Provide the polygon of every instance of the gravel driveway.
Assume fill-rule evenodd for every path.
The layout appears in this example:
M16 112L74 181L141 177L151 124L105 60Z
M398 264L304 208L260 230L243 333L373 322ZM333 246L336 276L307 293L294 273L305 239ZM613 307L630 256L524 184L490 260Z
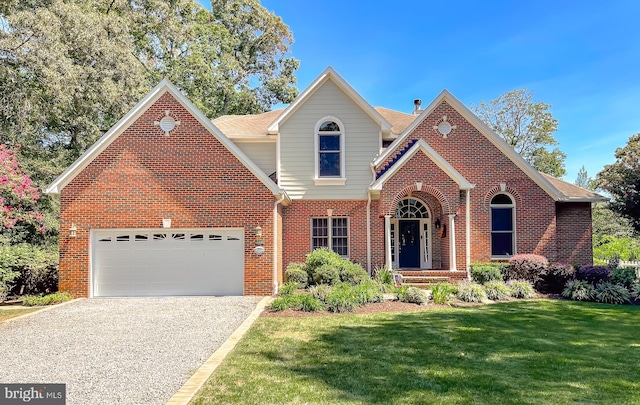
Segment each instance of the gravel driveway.
M0 324L0 383L66 383L67 404L165 404L172 396L244 320L259 302L260 297L164 297L160 298L83 299L25 318Z

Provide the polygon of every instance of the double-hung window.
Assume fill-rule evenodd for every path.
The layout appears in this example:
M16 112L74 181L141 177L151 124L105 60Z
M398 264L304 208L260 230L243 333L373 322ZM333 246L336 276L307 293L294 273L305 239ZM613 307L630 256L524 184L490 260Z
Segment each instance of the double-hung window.
M506 194L497 194L492 199L490 204L491 212L491 258L508 258L515 254L515 218L514 213L515 205L511 197Z
M336 117L326 117L319 121L316 127L316 167L315 180L317 185L341 185L345 184L344 138L344 130L343 125Z
M312 250L320 248L327 248L337 253L341 256L345 257L349 257L349 221L347 217L325 217L323 218L312 218L311 228L311 242Z

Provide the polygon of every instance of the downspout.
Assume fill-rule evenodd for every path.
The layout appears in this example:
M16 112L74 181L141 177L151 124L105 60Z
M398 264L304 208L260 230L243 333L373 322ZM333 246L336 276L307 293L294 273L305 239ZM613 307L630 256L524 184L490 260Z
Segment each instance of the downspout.
M367 258L367 271L370 277L372 275L371 260L371 200L371 190L367 188L367 200L366 213L367 217L366 224L366 228ZM373 163L374 162L370 162L370 169L372 173L372 180L371 184L375 183L376 177L375 167Z
M273 218L273 293L274 295L278 293L278 282L277 278L278 272L278 256L277 252L278 248L278 208L279 204L283 202L285 198L286 194L285 193L281 193L278 200L274 203Z
M465 238L466 242L466 263L467 277L469 281L471 281L470 258L470 252L471 248L470 239L471 235L470 226L471 221L470 220L470 189L466 189L466 215L465 213L466 220L466 234Z
M371 210L371 194L368 189L367 194L368 198L366 208L366 214L367 218L366 223L366 227L367 259L367 271L370 277L372 275L371 262L371 225L370 220L371 214L370 216Z

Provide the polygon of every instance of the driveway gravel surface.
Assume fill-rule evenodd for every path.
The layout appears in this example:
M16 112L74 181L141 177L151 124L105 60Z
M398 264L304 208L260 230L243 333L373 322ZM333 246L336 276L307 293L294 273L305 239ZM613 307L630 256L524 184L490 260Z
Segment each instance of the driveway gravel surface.
M159 297L161 298L83 299L24 318L0 323L0 383L66 383L67 405L106 404L165 404L242 322L254 309L261 297Z

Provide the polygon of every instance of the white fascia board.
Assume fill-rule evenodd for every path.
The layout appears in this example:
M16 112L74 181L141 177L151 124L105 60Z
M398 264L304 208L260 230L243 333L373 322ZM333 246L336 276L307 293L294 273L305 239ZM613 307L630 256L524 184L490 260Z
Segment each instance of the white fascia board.
M351 86L329 65L287 108L278 116L274 122L269 125L268 130L268 134L278 134L280 125L284 123L305 101L319 89L327 80L331 80L340 88L366 113L376 122L381 126L381 130L386 133L391 131L392 125L380 114Z
M56 179L44 192L50 194L57 194L78 174L121 134L158 99L166 92L170 92L179 103L189 112L239 160L271 191L274 196L286 195L285 191L281 189L263 172L208 119L198 108L193 105L181 91L166 79L164 79L112 128L104 135L71 166Z
M388 180L406 163L420 150L458 185L460 190L468 190L473 188L476 186L469 182L452 166L441 156L427 144L424 140L420 139L390 168L379 178L373 182L369 188L372 191L382 189L384 183Z
M237 143L241 143L245 142L250 143L274 143L277 141L277 137L272 135L268 136L262 135L230 135L226 137L232 141L232 142Z
M405 130L383 154L379 156L373 161L377 168L402 142L419 125L425 120L442 101L446 101L455 109L482 134L492 143L530 178L550 196L556 201L562 201L565 196L536 170L518 153L461 102L451 94L448 90L444 89Z

